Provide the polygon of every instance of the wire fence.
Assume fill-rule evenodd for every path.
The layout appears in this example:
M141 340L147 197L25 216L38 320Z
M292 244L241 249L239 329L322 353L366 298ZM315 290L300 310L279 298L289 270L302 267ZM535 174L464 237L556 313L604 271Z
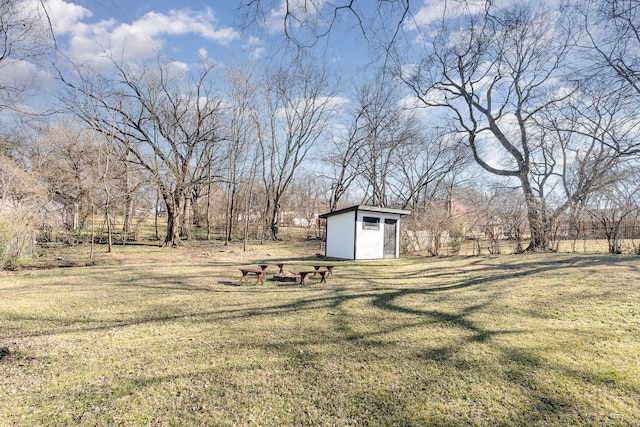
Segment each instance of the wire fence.
M464 235L456 237L443 232L436 236L428 231L404 230L402 236L402 246L405 253L423 254L434 256L448 256L455 255L470 256L520 253L527 248L529 235L522 235L518 239L507 232L494 231L490 233L478 232L468 232ZM622 224L606 226L596 223L583 222L573 226L556 227L552 232L548 232L549 248L558 252L585 253L619 253L640 254L640 224Z

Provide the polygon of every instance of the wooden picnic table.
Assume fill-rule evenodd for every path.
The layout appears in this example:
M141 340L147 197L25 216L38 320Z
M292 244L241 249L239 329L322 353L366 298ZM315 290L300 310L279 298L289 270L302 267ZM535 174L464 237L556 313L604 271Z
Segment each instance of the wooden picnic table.
M313 265L314 268L316 272L318 272L320 268L326 268L328 272L329 276L331 276L333 275L333 271L334 265Z
M329 270L322 270L316 269L313 271L305 271L299 272L300 278L300 282L298 282L302 285L305 285L305 277L311 274L315 275L318 274L322 277L321 278L320 283L326 283L326 276L331 274Z
M242 274L241 281L248 282L248 275L255 274L257 279L256 283L264 284L264 276L266 275L266 271L269 265L274 265L278 266L280 275L284 275L284 262L276 262L278 263L270 264L259 264L260 269L254 269L249 267L245 268L239 268ZM320 283L326 283L326 276L333 276L333 265L322 265L319 264L313 265L314 271L303 271L296 273L299 277L299 284L305 285L305 279L310 275L320 275L321 278ZM325 270L321 270L321 268L325 268Z
M257 278L256 283L264 284L264 280L265 270L261 268L260 270L257 270L249 268L241 268L238 270L240 270L242 274L241 281L248 281L248 275L251 274L255 274Z
M260 268L261 268L263 272L267 269L269 265L276 265L279 269L279 274L283 274L283 268L285 264L282 262L276 262L278 263L266 264L260 264Z

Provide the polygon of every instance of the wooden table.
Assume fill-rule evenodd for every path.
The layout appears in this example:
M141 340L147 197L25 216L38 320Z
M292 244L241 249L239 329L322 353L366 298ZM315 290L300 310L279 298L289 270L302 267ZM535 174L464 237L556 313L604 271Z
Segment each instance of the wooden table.
M279 274L283 274L283 268L285 264L281 262L277 262L279 263L267 264L260 264L260 267L264 273L266 270L269 265L276 265L279 269Z
M305 271L299 272L300 278L300 282L298 282L302 285L305 285L305 277L311 274L315 275L318 274L322 277L320 283L326 283L326 277L329 273L329 270L319 270L317 269L313 271Z
M318 272L320 268L326 268L329 274L329 276L332 276L333 274L333 270L334 266L332 265L313 265L313 266L317 273Z
M264 284L265 269L257 270L241 268L238 270L240 270L242 274L241 281L248 281L248 275L251 274L255 274L257 278L256 284L261 283L259 284Z

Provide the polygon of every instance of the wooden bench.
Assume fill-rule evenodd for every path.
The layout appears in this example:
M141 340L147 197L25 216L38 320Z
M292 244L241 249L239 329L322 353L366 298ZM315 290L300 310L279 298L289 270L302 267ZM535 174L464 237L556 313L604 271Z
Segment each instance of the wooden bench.
M313 274L314 275L319 274L321 277L321 283L326 283L326 277L329 273L329 270L321 270L317 269L313 271L305 271L299 272L300 280L299 284L300 283L301 285L305 285L305 280L306 276Z
M255 274L257 278L256 284L261 283L259 284L264 284L264 279L265 271L264 269L258 270L256 270L240 268L239 270L240 270L242 274L241 281L248 281L248 275L251 274Z
M334 275L333 274L333 270L334 266L332 265L313 265L313 266L317 273L318 272L320 268L326 268L329 275L330 276Z
M283 268L285 264L281 262L277 262L279 263L269 264L261 264L259 265L263 272L267 269L269 265L276 265L279 269L279 274L283 274Z
M298 273L300 279L299 284L305 285L305 279L310 275L320 275L321 278L320 283L326 283L326 276L333 276L333 265L313 265L314 271L303 271ZM260 270L249 268L239 268L242 274L241 281L248 282L248 274L255 274L257 278L256 283L264 284L264 279L267 269L270 264L259 264ZM279 274L283 274L284 263L279 262L274 264L279 267ZM321 270L321 268L326 268L326 270Z

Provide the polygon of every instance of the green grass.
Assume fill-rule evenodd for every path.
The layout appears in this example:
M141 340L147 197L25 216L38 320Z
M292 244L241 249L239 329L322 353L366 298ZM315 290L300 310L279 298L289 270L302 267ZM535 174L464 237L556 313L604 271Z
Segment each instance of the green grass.
M456 425L637 425L640 418L640 270L638 257L559 254L357 262L337 261L336 274L323 284L313 277L306 287L269 281L264 285L240 284L238 267L268 260L288 260L287 269L308 269L318 248L287 242L253 247L246 254L238 247L201 244L175 250L143 246L118 247L112 255L98 251L95 261L82 263L88 252L44 254L27 270L0 273L0 346L8 346L13 353L0 362L0 426L63 425L219 425L223 426L376 425L399 426Z

